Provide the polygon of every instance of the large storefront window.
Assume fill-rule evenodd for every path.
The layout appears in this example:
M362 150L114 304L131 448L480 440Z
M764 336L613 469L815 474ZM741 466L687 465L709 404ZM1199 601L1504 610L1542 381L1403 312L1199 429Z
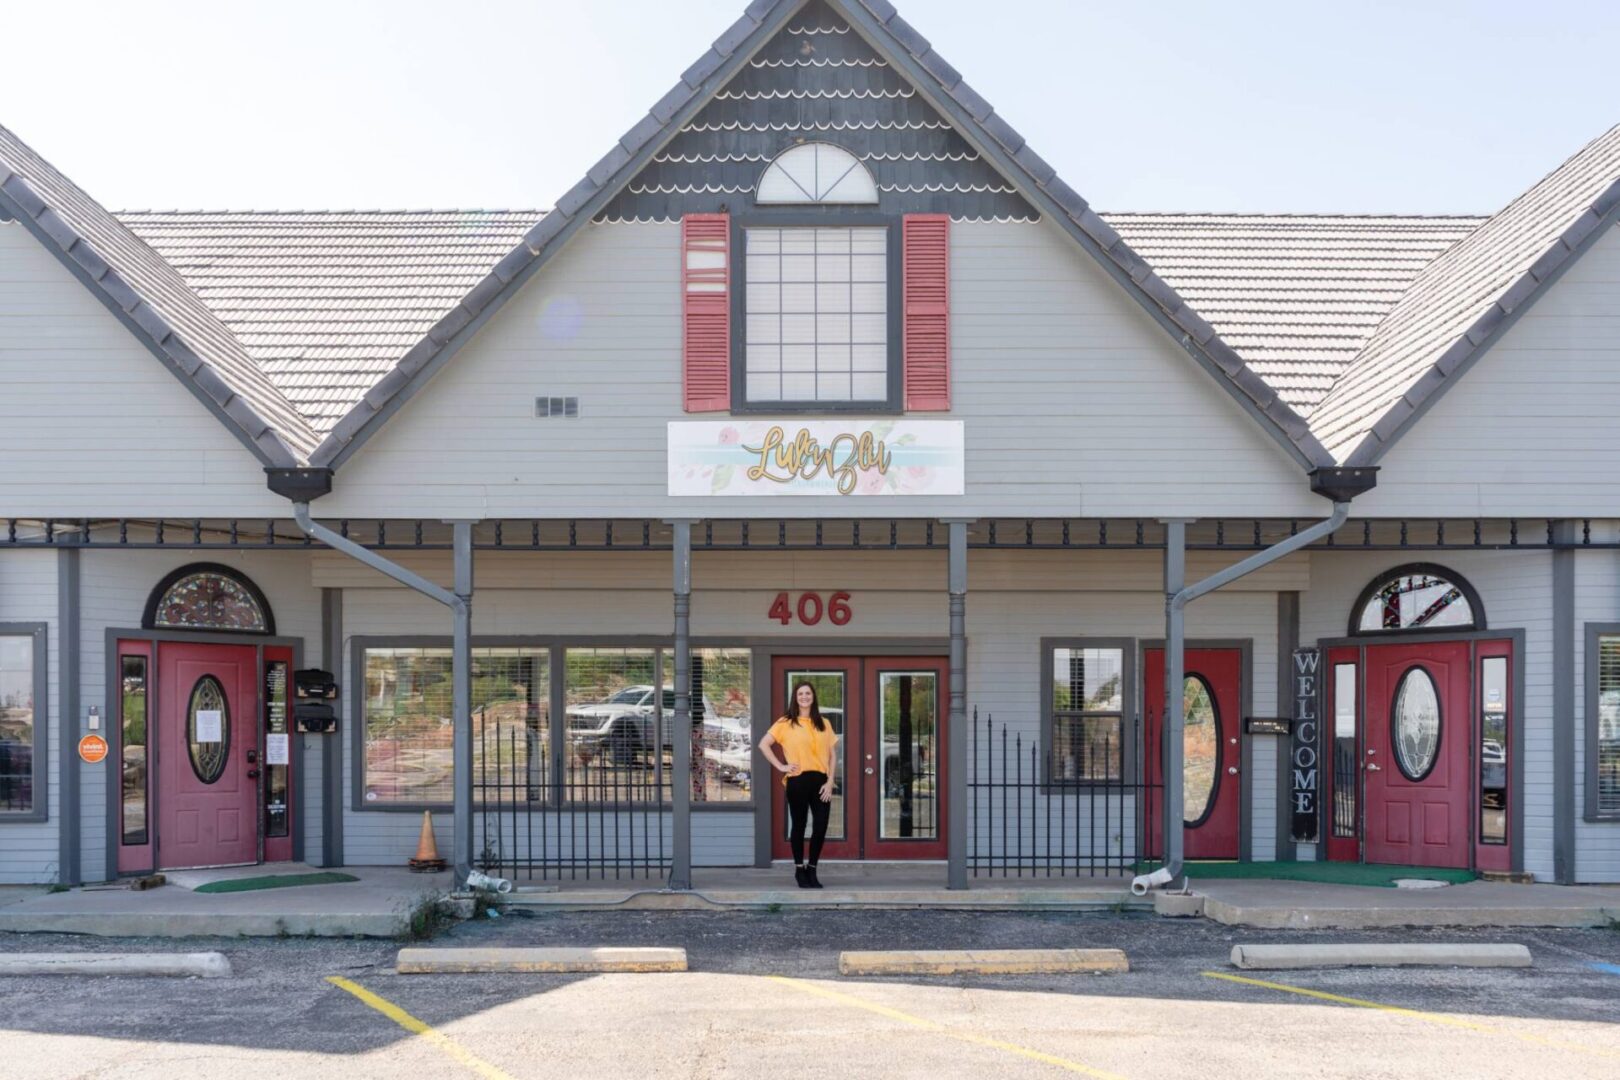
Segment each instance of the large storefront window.
M43 722L36 714L36 693L44 688L38 672L41 633L0 633L0 815L32 815L40 808L37 800L43 797L43 789L36 784L37 765L43 752Z
M453 801L452 655L450 648L371 648L364 651L363 798L367 806L447 804ZM473 650L472 693L474 758L479 784L508 784L542 793L548 772L549 662L547 649L483 648Z
M1124 777L1124 662L1122 648L1054 648L1051 655L1050 709L1052 714L1050 776L1052 783L1119 781Z
M701 722L692 724L692 755L693 767L691 796L694 803L748 802L752 793L751 682L751 652L745 649L693 648L691 698L694 717L701 717ZM674 684L674 663L672 651L664 653L665 685Z
M671 769L674 688L658 684L656 651L649 648L568 648L565 653L564 794L570 802L619 802L635 799L652 799L668 782L666 778Z

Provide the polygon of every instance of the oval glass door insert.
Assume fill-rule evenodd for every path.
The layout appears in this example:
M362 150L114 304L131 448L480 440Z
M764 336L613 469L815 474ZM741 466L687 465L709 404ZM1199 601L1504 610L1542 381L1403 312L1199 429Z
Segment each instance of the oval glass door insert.
M1415 782L1423 780L1432 770L1437 759L1441 733L1441 715L1437 689L1429 673L1421 667L1413 667L1404 674L1397 689L1392 714L1391 738L1397 765L1407 779Z
M1189 827L1203 824L1213 806L1220 779L1221 736L1219 716L1208 684L1199 675L1187 675L1184 684L1184 738L1183 761L1184 822Z
M220 780L228 760L230 732L230 722L228 704L222 684L212 675L203 675L194 686L188 706L186 735L190 760L195 774L203 784L212 784Z

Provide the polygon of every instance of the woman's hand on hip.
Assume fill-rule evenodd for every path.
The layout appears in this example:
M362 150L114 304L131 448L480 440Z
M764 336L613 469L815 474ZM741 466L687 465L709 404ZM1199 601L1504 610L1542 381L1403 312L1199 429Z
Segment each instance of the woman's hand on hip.
M797 776L803 771L801 766L795 763L791 763L782 771L789 776Z
M833 795L833 784L830 779L820 787L819 794L821 801L830 803Z

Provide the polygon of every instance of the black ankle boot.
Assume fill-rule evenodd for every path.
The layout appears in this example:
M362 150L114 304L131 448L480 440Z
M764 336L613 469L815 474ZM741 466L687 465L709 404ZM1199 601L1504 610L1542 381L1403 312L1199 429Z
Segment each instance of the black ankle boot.
M805 872L806 882L806 887L814 889L820 889L824 887L818 880L816 866L813 864L807 867Z
M811 883L812 879L811 874L805 867L795 865L795 880L799 888L807 888L812 887Z

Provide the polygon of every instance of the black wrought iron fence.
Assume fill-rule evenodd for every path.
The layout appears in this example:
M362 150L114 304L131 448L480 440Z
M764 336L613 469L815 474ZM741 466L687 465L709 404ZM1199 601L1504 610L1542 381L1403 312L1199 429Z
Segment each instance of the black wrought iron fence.
M512 718L492 710L474 713L474 804L481 827L477 865L486 873L515 880L578 880L658 877L669 873L671 845L668 798L668 748L574 747L566 761L554 761L546 728L526 717Z
M982 721L974 709L968 778L969 806L968 867L975 877L1031 878L1119 876L1134 873L1151 846L1144 826L1145 812L1161 787L1135 780L1132 748L1140 746L1139 725L1125 718L1088 753L1086 764L1077 769L1073 752L1057 755L1042 747L1034 735L999 724L988 713Z

